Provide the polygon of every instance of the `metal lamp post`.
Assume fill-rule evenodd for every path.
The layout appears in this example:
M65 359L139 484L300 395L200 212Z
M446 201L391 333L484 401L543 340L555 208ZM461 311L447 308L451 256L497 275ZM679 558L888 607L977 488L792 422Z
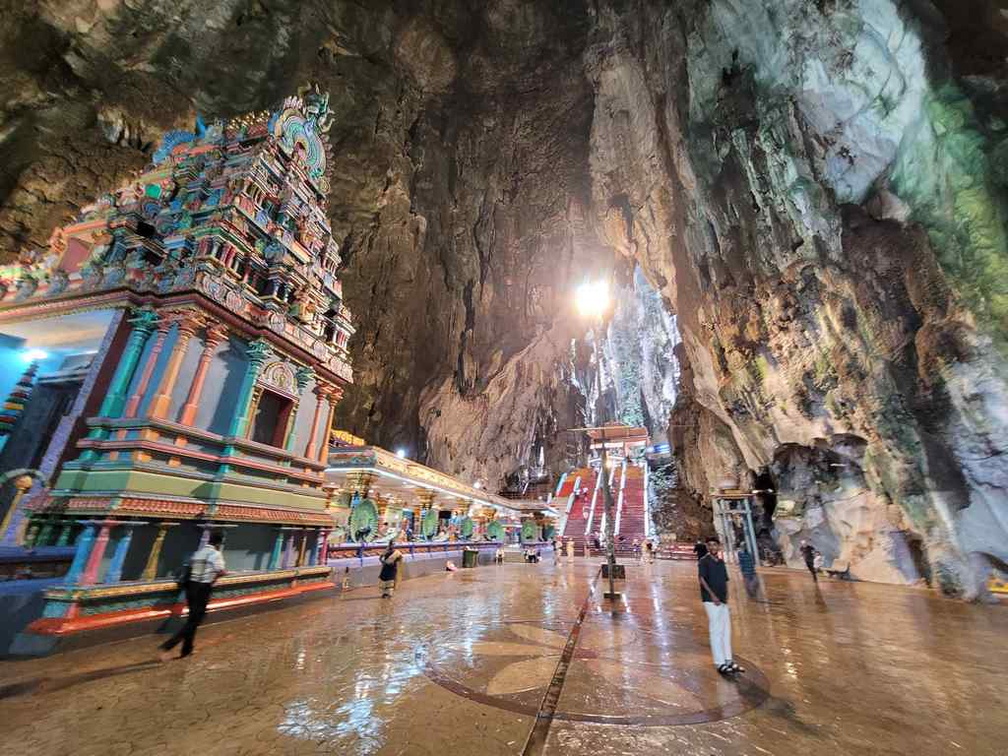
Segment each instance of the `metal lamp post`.
M597 331L596 336L593 340L593 349L596 365L596 378L598 382L598 397L602 398L603 382L599 336L604 330L610 307L608 287L605 281L584 284L577 290L577 306L582 315L594 318ZM614 585L616 562L615 548L614 503L609 483L608 458L606 444L606 429L600 426L602 438L601 467L600 471L606 526L607 564L609 591L603 596L614 601L620 598L620 594L616 593Z

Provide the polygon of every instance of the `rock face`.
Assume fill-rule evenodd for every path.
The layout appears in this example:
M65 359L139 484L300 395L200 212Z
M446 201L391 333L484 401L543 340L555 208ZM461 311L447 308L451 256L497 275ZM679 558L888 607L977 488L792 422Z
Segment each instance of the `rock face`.
M687 484L704 494L725 477L745 483L758 470L776 482L781 504L774 517L785 555L795 560L797 540L809 536L829 559L865 578L895 581L932 577L947 591L976 595L985 566L1007 559L1005 431L1005 215L999 153L1004 127L996 93L1003 69L957 79L954 61L934 42L934 8L915 16L888 2L714 2L690 9L613 3L600 9L586 61L597 103L592 128L593 201L610 244L639 260L677 310L684 348L684 398L673 417L673 434Z
M159 133L203 115L222 116L268 106L309 79L330 90L335 110L331 222L343 241L345 294L360 328L352 344L357 382L340 407L339 424L376 442L493 486L534 463L540 447L555 470L577 449L563 429L612 414L668 430L691 503L725 479L770 481L778 496L768 519L782 554L794 562L797 542L810 537L829 561L863 578L905 582L927 577L948 592L975 596L988 569L1008 563L1008 390L1008 286L1004 196L1008 173L1005 83L1006 24L996 5L981 0L901 3L884 0L650 0L330 2L231 0L198 6L153 0L31 2L0 12L0 250L9 258L27 246L40 246L77 206L141 165ZM612 269L623 293L602 354L608 383L595 395L590 343L569 302L575 284Z

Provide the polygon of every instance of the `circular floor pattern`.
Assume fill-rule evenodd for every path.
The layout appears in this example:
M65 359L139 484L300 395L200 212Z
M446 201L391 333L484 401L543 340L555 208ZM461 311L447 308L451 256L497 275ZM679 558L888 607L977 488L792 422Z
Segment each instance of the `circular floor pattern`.
M769 697L769 683L764 673L747 660L735 657L748 670L735 681L722 678L713 668L705 638L691 631L663 629L663 643L655 644L656 634L645 617L615 624L592 617L582 625L580 638L567 672L555 716L556 720L644 726L673 726L717 721L740 715L762 704ZM416 653L429 679L462 697L493 707L536 717L573 623L518 621L482 624L468 628L464 639L448 632L434 638Z

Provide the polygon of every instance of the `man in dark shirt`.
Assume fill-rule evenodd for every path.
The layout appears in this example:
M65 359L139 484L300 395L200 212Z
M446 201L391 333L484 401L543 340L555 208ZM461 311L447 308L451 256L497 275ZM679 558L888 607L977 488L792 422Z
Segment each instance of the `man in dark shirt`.
M816 551L814 547L806 541L802 540L800 550L807 568L810 572L815 582L818 583L817 572L815 565L815 557Z
M707 554L701 557L698 563L698 573L701 592L701 599L709 620L709 637L714 663L718 671L723 674L731 674L744 671L733 661L731 645L731 623L729 610L727 604L728 574L726 566L720 555L720 544L717 538L707 538Z

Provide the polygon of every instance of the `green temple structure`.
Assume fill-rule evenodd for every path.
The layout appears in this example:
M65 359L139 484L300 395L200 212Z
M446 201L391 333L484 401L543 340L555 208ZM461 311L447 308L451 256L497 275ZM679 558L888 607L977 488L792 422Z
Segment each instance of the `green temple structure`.
M224 579L216 596L222 601L296 593L330 585L320 554L332 523L324 484L332 414L353 374L346 346L355 329L341 296L339 251L327 220L328 96L313 88L285 100L277 110L167 134L144 173L83 209L75 223L55 231L48 248L0 271L0 330L9 343L0 344L0 359L28 349L38 362L40 379L0 457L0 470L25 469L35 480L8 522L5 544L19 539L35 548L76 545L63 588L47 591L45 617L34 624L32 632L59 635L94 614L111 623L167 613L176 596L170 575L215 527L227 529L227 566L237 574Z

